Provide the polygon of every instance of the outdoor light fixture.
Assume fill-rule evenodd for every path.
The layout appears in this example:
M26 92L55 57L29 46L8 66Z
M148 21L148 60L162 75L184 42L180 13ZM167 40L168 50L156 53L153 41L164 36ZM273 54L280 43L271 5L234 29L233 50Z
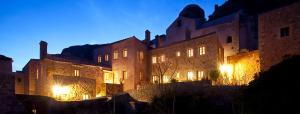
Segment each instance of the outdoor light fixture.
M231 76L233 73L233 66L230 64L222 64L224 65L220 65L220 69L219 69L222 75L224 75Z
M52 88L53 96L59 99L66 99L67 96L70 92L70 88L68 86L54 85Z

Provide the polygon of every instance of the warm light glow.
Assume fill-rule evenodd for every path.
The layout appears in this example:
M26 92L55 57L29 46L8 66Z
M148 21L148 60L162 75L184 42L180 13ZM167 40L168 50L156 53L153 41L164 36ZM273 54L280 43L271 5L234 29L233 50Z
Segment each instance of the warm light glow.
M233 66L230 64L224 64L220 66L220 73L221 71L222 75L226 75L230 77L231 75L232 77L233 70Z
M168 77L169 76L163 76L163 81L164 83L168 83L170 81Z
M52 88L52 90L53 96L62 100L67 99L67 96L70 92L70 88L67 86L54 85Z
M157 59L156 56L153 56L152 59L152 63L154 63L152 64L157 63Z
M177 51L176 54L177 57L181 56L180 55L180 51Z
M193 57L193 49L189 48L191 49L188 49L187 53L188 51L188 57Z
M191 72L188 72L188 80L193 80L193 72L189 71Z

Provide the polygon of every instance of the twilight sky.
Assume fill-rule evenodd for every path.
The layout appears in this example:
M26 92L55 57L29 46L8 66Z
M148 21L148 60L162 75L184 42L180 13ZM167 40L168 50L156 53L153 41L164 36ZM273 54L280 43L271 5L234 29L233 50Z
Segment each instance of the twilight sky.
M151 32L152 39L157 34L165 34L166 29L176 18L181 10L187 5L192 3L200 5L205 11L206 17L213 12L215 3L216 4L222 5L226 0L0 0L0 54L13 58L13 70L21 70L28 61L32 58L39 59L39 41L42 40L48 42L48 53L60 53L62 49L73 45L96 44L108 43L132 36L136 36L140 39L144 39L144 31L148 28Z

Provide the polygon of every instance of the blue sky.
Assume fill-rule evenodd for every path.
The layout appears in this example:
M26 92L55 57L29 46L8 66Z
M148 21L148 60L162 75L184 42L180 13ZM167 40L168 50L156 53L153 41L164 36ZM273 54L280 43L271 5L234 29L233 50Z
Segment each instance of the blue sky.
M43 40L48 42L48 53L60 53L62 49L73 45L96 44L108 43L132 36L136 36L140 39L144 39L144 31L148 28L151 32L152 37L157 34L165 34L166 29L176 18L181 10L188 4L198 4L205 10L206 16L210 15L213 12L215 3L216 4L222 5L226 0L0 0L0 54L12 57L14 61L13 66L14 71L17 70L21 70L26 63L32 58L39 58L39 41Z

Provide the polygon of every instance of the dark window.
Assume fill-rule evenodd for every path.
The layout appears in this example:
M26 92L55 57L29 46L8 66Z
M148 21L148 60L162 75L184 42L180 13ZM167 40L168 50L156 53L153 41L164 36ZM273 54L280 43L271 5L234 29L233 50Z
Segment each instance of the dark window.
M17 82L20 83L22 81L21 78L17 78Z
M290 32L290 28L288 27L283 27L285 28L280 28L280 37L285 37L289 36Z
M181 23L182 25L181 21L182 20L177 20L177 27L181 27Z
M227 39L227 43L232 43L232 36L228 36Z

